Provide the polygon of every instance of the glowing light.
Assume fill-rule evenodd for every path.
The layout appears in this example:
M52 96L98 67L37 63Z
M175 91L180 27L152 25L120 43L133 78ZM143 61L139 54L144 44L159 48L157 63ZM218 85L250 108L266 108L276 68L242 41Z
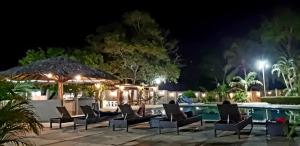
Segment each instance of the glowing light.
M196 110L199 110L201 108L197 107L196 106Z
M170 98L171 97L175 97L175 93L174 92L170 92L172 93L169 93Z
M259 60L258 59L257 64L258 69L268 68L269 67L269 63L265 60Z
M180 106L180 110L183 110L182 106L181 108Z
M120 91L121 90L124 90L125 87L123 86L119 86Z
M261 97L261 93L260 92L256 92L256 96L259 97Z
M199 95L199 93L195 93L196 97L200 96Z
M99 89L101 85L99 84L95 84L95 86L98 90Z
M206 93L202 93L202 97L206 97Z
M76 75L75 78L77 80L81 80L81 76L80 75Z
M154 82L155 84L159 85L161 83L165 81L166 80L162 77L159 77L155 79Z
M269 90L268 95L271 95L273 93L270 91Z
M113 91L111 91L110 94L111 97L117 97L117 90Z
M46 74L45 74L48 78L52 78L54 76L50 73Z
M234 94L235 93L229 93L230 98L233 98Z

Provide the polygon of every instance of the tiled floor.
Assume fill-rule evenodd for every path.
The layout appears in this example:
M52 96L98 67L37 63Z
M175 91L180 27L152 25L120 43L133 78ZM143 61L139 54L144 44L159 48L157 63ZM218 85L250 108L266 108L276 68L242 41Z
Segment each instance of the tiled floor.
M233 132L222 132L220 131L217 138L214 137L213 128L213 123L207 123L203 126L200 126L200 122L181 128L180 135L176 135L175 129L164 129L162 134L158 135L157 129L149 129L147 123L140 124L130 128L128 134L125 130L119 129L116 131L112 131L111 128L106 127L107 123L102 123L90 125L88 130L84 130L83 126L79 126L77 130L73 130L72 123L65 124L62 129L55 128L53 129L49 129L48 122L41 135L37 136L29 135L27 139L39 146L105 146L117 145L132 146L163 146L167 145L174 146L220 146L224 145L231 146L295 146L300 145L300 138L296 137L290 140L284 137L274 137L270 138L265 136L265 128L261 125L255 125L251 133L246 130L245 129L239 140Z

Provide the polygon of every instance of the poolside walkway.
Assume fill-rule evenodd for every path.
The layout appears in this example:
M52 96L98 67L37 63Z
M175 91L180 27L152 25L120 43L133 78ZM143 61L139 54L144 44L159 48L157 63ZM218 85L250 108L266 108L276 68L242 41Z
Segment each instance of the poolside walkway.
M300 136L296 137L289 141L288 139L284 137L270 138L265 136L265 129L263 125L255 125L250 135L246 129L240 140L231 132L221 132L216 139L214 136L213 127L213 123L206 123L201 127L199 123L197 123L182 128L180 135L177 135L174 129L164 129L163 134L159 135L156 129L150 129L147 123L138 125L134 127L130 127L128 133L124 130L112 131L110 128L106 127L107 123L91 124L86 132L83 126L79 126L77 130L73 130L72 123L66 123L69 126L63 125L63 129L58 129L56 125L54 125L54 129L49 129L49 123L46 123L43 131L40 136L34 136L32 135L28 136L28 140L30 140L39 146L118 146L116 145L125 146L168 146L166 145L175 146L219 146L223 145L232 146L296 146L300 145Z

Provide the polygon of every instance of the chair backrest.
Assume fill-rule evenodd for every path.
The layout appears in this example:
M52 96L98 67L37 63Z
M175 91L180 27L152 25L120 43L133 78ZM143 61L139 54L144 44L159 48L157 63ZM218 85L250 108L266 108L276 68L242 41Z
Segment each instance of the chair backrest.
M65 109L67 108L63 106L61 107L56 107L60 114L61 114L62 118L67 119L68 119L72 118L67 109Z
M137 116L133 110L130 105L126 104L122 105L119 105L119 107L121 111L124 116L127 115L128 119L129 118L137 117Z
M170 119L177 121L185 120L186 118L186 117L182 111L181 112L180 108L178 104L163 104L164 109L168 118L168 119L172 120Z
M221 120L223 121L227 121L228 116L229 116L229 120L235 122L241 121L241 116L239 111L238 108L237 104L218 104L217 107L218 105L218 109L220 116Z
M91 106L86 105L84 106L80 106L80 107L82 111L85 115L86 116L88 117L86 118L96 118L95 114L91 107Z

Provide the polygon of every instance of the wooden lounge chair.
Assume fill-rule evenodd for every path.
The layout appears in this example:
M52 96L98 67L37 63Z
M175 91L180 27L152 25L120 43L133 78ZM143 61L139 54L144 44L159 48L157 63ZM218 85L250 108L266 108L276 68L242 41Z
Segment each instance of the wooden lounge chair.
M237 133L239 140L240 138L240 131L249 124L251 124L251 127L250 132L252 131L253 125L252 117L250 116L241 116L240 112L239 112L237 104L217 104L221 120L215 123L214 129L215 137L217 137L217 130L228 131L234 131Z
M180 108L178 104L163 104L163 106L165 110L167 116L168 117L164 119L159 121L159 134L161 134L161 129L164 128L176 128L177 132L178 135L179 133L179 127L181 127L190 124L200 121L201 121L201 127L203 124L203 120L201 115L197 115L190 117L186 117L182 111L181 112Z
M76 126L79 125L85 125L85 129L87 130L88 124L96 123L108 120L111 118L115 117L113 116L100 116L100 114L96 114L90 106L86 105L87 106L80 106L81 109L85 116L83 117L78 117L74 118L74 129L76 129Z
M132 125L136 124L150 121L150 119L154 117L158 116L160 115L154 115L138 116L133 110L130 105L126 104L122 105L119 105L120 110L123 115L123 117L114 119L110 121L110 123L113 129L114 132L115 130L115 128L126 128L127 133L128 132L128 128L131 124Z
M75 121L74 120L74 117L71 116L67 110L66 107L62 106L64 107L56 107L59 112L61 115L61 117L55 118L50 118L50 128L52 128L52 123L59 123L59 128L62 128L62 123L71 122Z

